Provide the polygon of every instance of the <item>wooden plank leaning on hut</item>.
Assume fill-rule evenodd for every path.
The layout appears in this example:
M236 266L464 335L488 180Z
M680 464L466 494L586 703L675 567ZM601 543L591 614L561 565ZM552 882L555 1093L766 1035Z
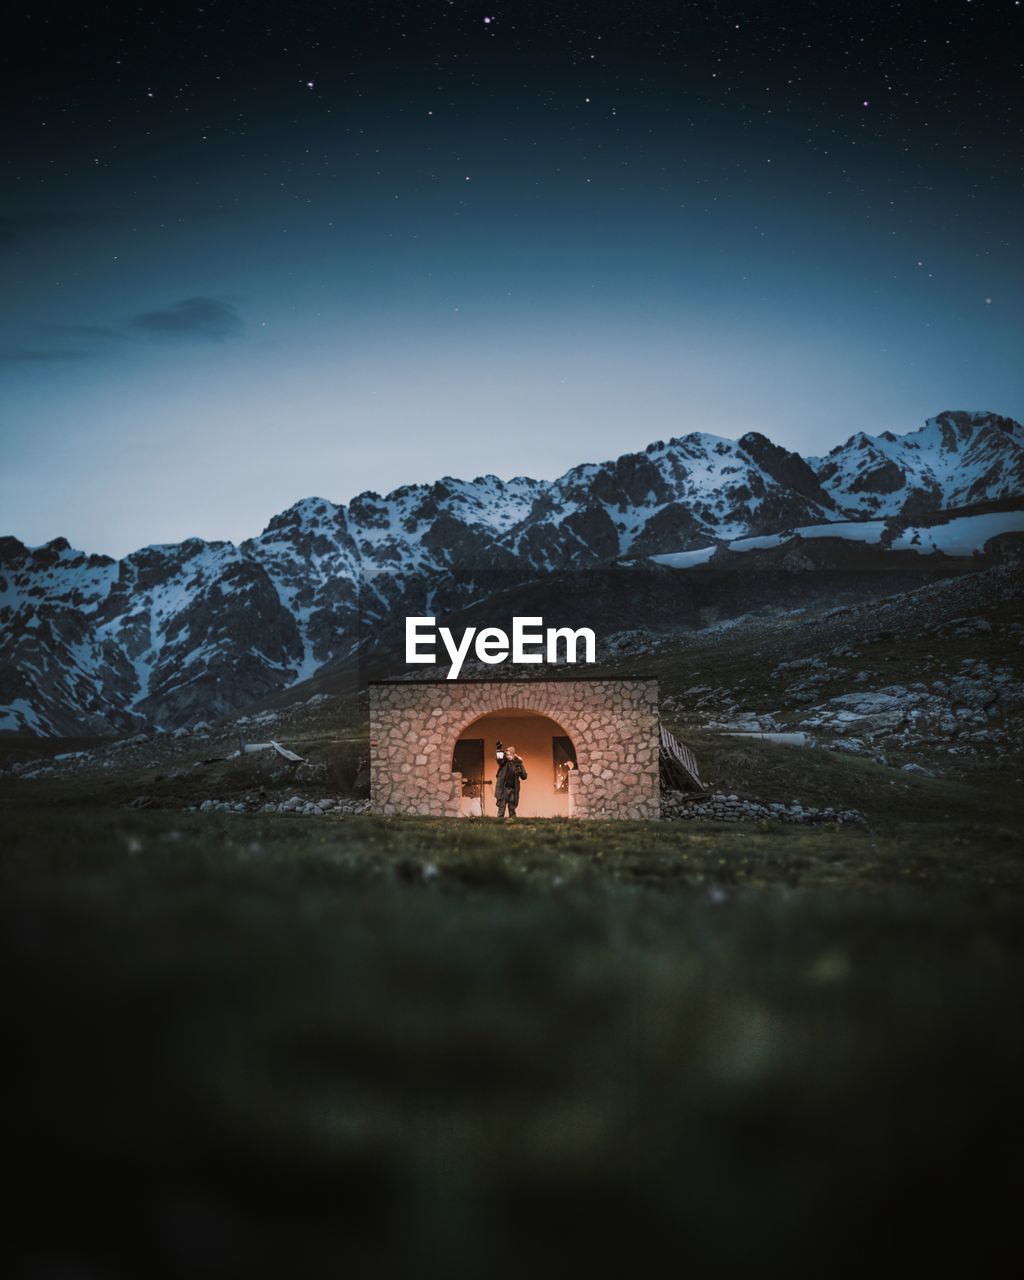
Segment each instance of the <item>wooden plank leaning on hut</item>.
M680 791L705 791L704 785L700 779L698 763L690 748L676 739L665 727L661 726L659 734L660 742L660 774L662 785L668 789Z

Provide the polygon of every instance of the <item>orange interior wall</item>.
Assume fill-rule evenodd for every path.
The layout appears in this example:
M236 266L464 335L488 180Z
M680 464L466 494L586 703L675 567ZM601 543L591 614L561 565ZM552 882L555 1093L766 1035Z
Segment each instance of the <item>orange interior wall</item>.
M496 743L499 739L506 745L514 745L528 775L527 780L521 783L520 798L517 814L521 817L547 817L568 816L567 793L554 791L554 773L552 751L552 736L566 736L564 731L555 721L540 715L506 715L500 712L485 716L463 729L459 738L484 738L484 776L492 785L484 787L483 816L495 816L494 783L497 770L495 755Z

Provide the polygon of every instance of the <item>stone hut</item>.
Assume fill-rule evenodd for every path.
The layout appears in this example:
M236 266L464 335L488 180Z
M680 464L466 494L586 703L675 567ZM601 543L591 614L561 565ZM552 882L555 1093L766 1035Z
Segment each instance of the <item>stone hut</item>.
M386 681L370 683L371 809L375 813L435 816L494 815L495 744L515 745L527 771L518 812L521 817L568 817L610 819L653 819L660 815L658 686L656 680L574 677L538 680Z

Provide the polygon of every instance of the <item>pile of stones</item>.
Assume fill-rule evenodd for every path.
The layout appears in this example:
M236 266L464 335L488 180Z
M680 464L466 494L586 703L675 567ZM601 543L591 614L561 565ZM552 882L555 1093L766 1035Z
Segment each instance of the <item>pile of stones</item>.
M662 817L666 819L707 820L733 822L765 819L788 823L809 824L824 824L833 823L847 825L864 823L861 812L852 809L844 810L806 806L797 801L787 804L780 802L763 803L717 792L698 799L692 799L680 792L662 792Z
M234 801L213 799L204 800L200 804L188 806L185 811L236 813L272 813L317 816L344 814L362 814L369 810L369 800L349 798L326 798L312 799L293 796L286 800L279 802L250 797Z

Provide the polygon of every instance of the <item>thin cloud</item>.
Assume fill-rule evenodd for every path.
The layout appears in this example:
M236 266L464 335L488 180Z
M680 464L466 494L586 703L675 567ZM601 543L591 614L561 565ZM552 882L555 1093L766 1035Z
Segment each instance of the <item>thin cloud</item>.
M238 311L232 303L221 298L199 296L182 300L164 309L143 312L132 318L130 325L133 330L146 336L158 339L189 338L212 341L219 341L242 335L244 324Z
M0 365L28 365L80 361L117 349L123 343L134 341L157 341L181 339L202 342L219 342L244 335L245 325L234 303L224 298L198 296L175 302L166 307L137 314L122 324L111 326L69 323L44 325L37 328L39 346L0 347ZM66 341L66 346L53 345Z

